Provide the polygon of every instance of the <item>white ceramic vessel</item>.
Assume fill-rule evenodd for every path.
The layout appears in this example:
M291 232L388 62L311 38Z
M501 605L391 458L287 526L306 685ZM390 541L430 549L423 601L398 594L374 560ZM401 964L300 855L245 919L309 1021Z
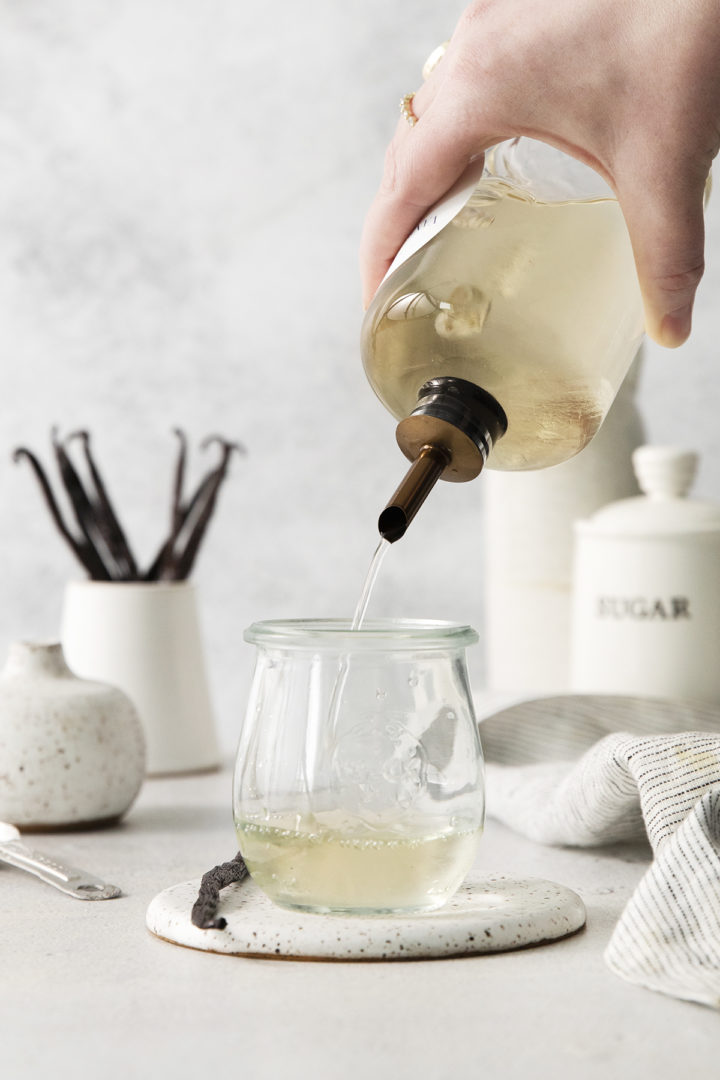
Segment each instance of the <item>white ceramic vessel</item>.
M147 770L152 775L199 771L217 767L220 759L210 698L194 587L189 582L145 583L83 581L70 583L66 588L62 621L62 641L69 664L82 676L104 680L123 689L137 707L147 740Z
M139 791L145 772L145 741L137 713L127 696L114 687L77 678L66 664L60 643L17 642L11 646L8 659L0 677L0 818L27 829L110 823L127 811Z
M486 471L481 479L484 502L485 548L485 634L487 686L494 691L558 692L567 690L570 684L573 559L573 528L575 520L588 517L607 503L640 493L630 460L634 450L644 442L643 423L634 397L641 360L637 358L598 434L580 454L568 461L547 469L523 472Z
M572 688L584 692L630 693L720 703L720 505L687 497L696 472L697 456L676 447L645 447L635 450L633 460L644 495L615 502L576 526L573 623Z

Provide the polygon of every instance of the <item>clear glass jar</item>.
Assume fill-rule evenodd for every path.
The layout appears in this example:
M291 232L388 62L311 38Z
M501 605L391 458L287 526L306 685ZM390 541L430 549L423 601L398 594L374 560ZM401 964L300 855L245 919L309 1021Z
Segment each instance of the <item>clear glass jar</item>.
M273 902L294 909L364 914L414 912L439 908L458 888L474 860L484 824L484 792L482 755L466 669L465 648L478 640L474 629L438 621L370 620L358 631L339 619L257 622L246 631L245 639L257 646L257 661L247 712L239 743L234 779L234 814L239 846L254 880Z

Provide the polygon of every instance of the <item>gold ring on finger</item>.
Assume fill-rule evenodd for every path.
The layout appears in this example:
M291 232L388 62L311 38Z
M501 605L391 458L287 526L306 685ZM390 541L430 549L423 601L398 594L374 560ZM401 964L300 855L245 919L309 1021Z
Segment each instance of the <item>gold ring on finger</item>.
M400 113L411 127L415 125L418 121L418 118L413 109L414 92L412 92L404 95L400 102Z

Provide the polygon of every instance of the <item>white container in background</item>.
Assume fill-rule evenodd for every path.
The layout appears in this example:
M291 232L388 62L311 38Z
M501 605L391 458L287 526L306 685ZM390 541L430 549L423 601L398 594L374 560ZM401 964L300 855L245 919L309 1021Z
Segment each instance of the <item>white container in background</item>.
M220 757L213 720L194 588L188 581L151 583L83 581L70 583L66 588L62 622L62 642L69 665L81 676L107 682L125 691L138 710L147 741L147 768L149 774L183 773L218 767Z
M543 470L520 472L485 471L481 479L484 500L486 680L489 690L536 693L566 691L570 684L570 640L573 564L573 525L580 518L585 518L609 502L639 493L631 462L632 451L644 442L643 423L634 397L642 359L639 354L598 434L580 454L565 463Z
M697 454L673 447L644 446L635 451L633 460L644 495L615 502L576 526L572 651L572 689L584 692L625 693L700 700L720 704L720 505L687 497L697 469Z

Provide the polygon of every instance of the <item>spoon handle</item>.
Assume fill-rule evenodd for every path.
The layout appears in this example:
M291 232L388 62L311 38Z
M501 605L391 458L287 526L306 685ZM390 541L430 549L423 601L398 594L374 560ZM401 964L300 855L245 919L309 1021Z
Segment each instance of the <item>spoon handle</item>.
M98 878L81 870L58 862L39 852L30 849L20 840L11 840L0 843L0 860L27 871L63 892L78 899L89 900L98 900L111 899L121 895L121 890L116 886L107 884Z

